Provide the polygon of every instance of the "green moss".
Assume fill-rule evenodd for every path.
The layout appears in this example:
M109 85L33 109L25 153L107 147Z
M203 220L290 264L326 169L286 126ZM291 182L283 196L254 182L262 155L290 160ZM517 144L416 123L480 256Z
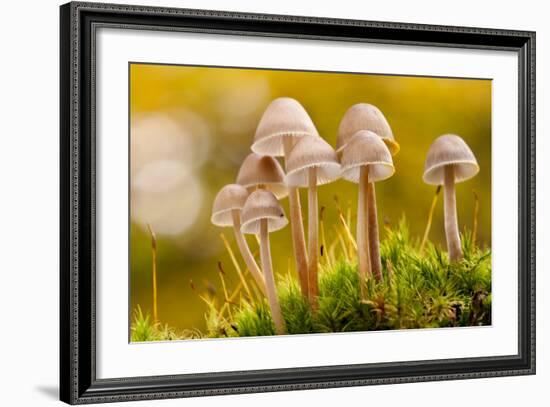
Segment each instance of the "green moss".
M277 283L277 288L282 311L289 334L298 334L464 326L489 325L491 321L491 250L473 246L469 231L462 235L464 258L456 264L450 264L446 253L429 242L422 254L418 242L411 240L406 222L402 220L395 229L386 229L384 238L381 244L381 257L383 268L383 281L379 282L369 278L366 283L366 300L360 298L359 278L355 256L348 260L344 254L337 254L329 262L325 258L320 265L318 311L313 312L308 302L302 295L296 278L288 276ZM208 301L209 310L206 316L208 337L261 336L276 334L268 305L265 299L242 298L235 304L216 305L214 301ZM162 335L163 330L151 326L148 316L144 316L138 307L132 329L132 340L141 341L175 339L175 333L169 330ZM203 336L197 332L193 335L181 336L177 339Z
M131 342L140 342L153 341L158 340L157 332L152 322L149 314L144 314L142 311L140 306L138 306L134 313L134 318L131 329Z
M143 313L139 304L134 312L134 316L131 328L131 342L167 341L186 339L197 339L203 336L201 332L197 330L185 330L181 332L177 332L172 328L165 324L154 324L151 319L150 315Z
M256 336L273 335L275 334L275 330L268 305L266 301L261 301L255 304L245 303L240 311L235 316L234 324L233 325L234 331L238 333L238 336Z
M301 291L297 280L289 276L278 285L278 292L281 308L286 325L289 334L293 334L310 333L315 332L311 309L306 299L301 295Z

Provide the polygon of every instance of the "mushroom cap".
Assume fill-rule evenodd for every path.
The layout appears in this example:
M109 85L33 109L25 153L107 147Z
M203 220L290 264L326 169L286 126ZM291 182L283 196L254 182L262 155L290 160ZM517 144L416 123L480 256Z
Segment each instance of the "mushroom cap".
M284 150L283 139L289 137L294 139L298 139L304 136L318 136L318 132L308 114L302 105L294 99L286 97L274 99L267 107L259 123L254 137L254 141L251 147L252 151L262 155L279 156L284 156Z
M284 198L288 195L288 191L284 181L285 174L278 161L274 158L270 156L264 156L254 153L250 153L243 161L239 170L236 181L239 184L247 188L254 187L261 185L266 189L274 193L278 199Z
M228 226L233 226L232 210L242 210L249 195L247 190L244 186L236 184L227 184L218 193L214 199L211 218L211 221L214 225L223 227Z
M461 137L453 134L446 134L437 138L431 145L427 155L423 177L425 183L433 185L440 185L444 184L444 167L448 165L453 165L455 169L455 184L469 179L476 175L479 171L479 166L473 153L469 147Z
M395 171L390 151L387 146L377 134L371 131L365 130L361 130L356 133L344 147L341 161L342 167L342 177L347 180L358 184L360 176L360 167L369 165L368 182L375 182L387 179L393 175Z
M287 172L285 179L287 185L298 187L308 187L308 169L313 167L317 168L317 184L322 185L333 181L340 177L341 171L341 167L336 153L332 147L321 137L310 136L301 138L296 144L289 155L286 160Z
M352 106L347 110L342 119L339 126L337 141L337 152L340 153L345 146L358 131L363 130L368 130L377 134L387 145L392 155L396 155L400 151L400 146L395 140L390 126L387 120L381 111L374 105L363 103L359 103Z
M267 220L268 232L272 232L285 227L288 222L283 209L274 194L269 191L260 189L251 193L246 201L242 212L241 221L242 219L241 232L249 234L260 234L260 221L264 219Z

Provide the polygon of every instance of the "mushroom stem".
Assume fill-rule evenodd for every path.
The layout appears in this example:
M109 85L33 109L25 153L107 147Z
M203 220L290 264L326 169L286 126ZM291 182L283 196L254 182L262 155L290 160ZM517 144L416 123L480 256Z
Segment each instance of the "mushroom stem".
M379 236L375 187L373 181L367 184L367 196L368 218L368 232L369 250L371 269L372 273L377 281L382 281L382 268L380 254Z
M266 293L265 281L260 269L257 264L253 256L242 232L241 233L241 228L240 211L235 209L231 211L233 223L233 227L236 241L242 256L247 266L257 285L264 295Z
M265 277L267 296L277 334L285 334L286 332L285 323L282 316L281 310L276 291L271 259L267 219L263 218L260 222L260 250L261 262Z
M461 242L458 228L456 204L455 184L454 165L447 165L444 169L444 206L445 228L449 257L451 262L456 262L462 258Z
M313 309L317 309L318 283L318 210L317 187L317 169L313 167L308 169L308 254L309 297Z
M304 230L302 216L300 197L298 188L294 187L289 187L289 215L291 227L291 231L297 272L299 277L302 296L307 297L309 292L308 283L308 260L306 252L306 247ZM295 142L290 138L286 137L283 142L285 158L288 157Z
M298 188L290 187L289 190L289 216L291 225L291 229L296 266L300 282L302 294L307 297L309 291L308 274L308 262L305 239L300 198Z
M369 248L369 242L367 226L367 216L366 218L368 207L367 193L368 177L368 166L362 166L360 169L359 184L357 222L357 242L358 264L360 284L361 301L366 299L366 280L370 273Z

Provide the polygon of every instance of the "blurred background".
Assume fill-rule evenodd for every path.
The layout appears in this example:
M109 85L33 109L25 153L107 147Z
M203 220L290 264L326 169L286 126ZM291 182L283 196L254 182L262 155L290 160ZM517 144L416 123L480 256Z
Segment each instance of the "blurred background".
M401 148L394 160L396 172L392 178L376 184L381 239L385 238L383 224L393 226L405 215L413 237L422 238L435 188L422 182L425 156L432 141L443 133L455 133L461 136L472 149L480 166L479 175L457 186L458 227L472 229L474 208L474 190L479 197L478 244L489 247L491 243L491 80L388 76L378 75L132 64L130 69L131 157L130 202L131 207L130 260L131 312L139 305L144 312L152 313L151 240L146 224L150 224L157 236L158 258L158 312L160 321L178 329L204 329L206 306L198 297L197 292L220 292L221 288L217 267L218 260L224 265L228 286L236 286L238 279L219 235L223 231L238 256L232 230L215 227L210 222L213 197L223 185L234 182L241 162L249 153L256 126L263 112L271 100L284 95L297 99L309 113L322 137L335 147L339 122L346 110L355 103L363 102L377 105L385 115ZM344 209L350 207L355 218L357 191L355 184L340 180L319 188L319 205L326 207L324 216L328 235L337 218L335 194ZM286 274L293 254L289 227L270 235L275 274ZM444 249L443 197L440 193L429 238ZM303 221L307 221L307 197L304 189L302 195ZM258 247L253 238L248 240L253 251ZM283 199L282 203L288 215L288 199Z

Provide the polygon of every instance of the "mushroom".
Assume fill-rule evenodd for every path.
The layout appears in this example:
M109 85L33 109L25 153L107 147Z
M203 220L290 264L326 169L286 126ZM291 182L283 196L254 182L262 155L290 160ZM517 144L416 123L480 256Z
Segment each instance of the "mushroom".
M462 251L457 218L455 184L469 179L476 175L479 171L479 166L475 157L472 151L461 137L453 134L446 134L437 138L431 145L427 155L423 177L424 182L431 185L443 185L444 189L444 208L445 230L449 257L451 262L456 262L462 258Z
M340 123L337 141L337 152L341 153L354 135L361 130L367 130L373 132L383 140L393 157L399 152L400 148L399 144L395 140L391 128L387 120L381 111L374 105L363 103L352 105L345 113ZM376 199L374 182L368 186L367 198L368 202L367 206L369 223L368 234L368 241L370 245L371 257L370 255L371 268L376 276L381 276L381 265L380 256L375 253L379 250L379 238ZM358 214L358 218L364 215Z
M341 154L345 146L358 131L363 130L368 130L373 132L381 138L390 150L392 156L394 156L400 151L400 145L396 142L392 131L387 120L381 111L374 105L363 103L359 103L352 106L347 110L342 119L339 126L336 151Z
M308 114L300 103L294 99L286 97L281 97L274 100L268 105L258 125L251 148L253 152L263 155L276 156L284 156L286 161L297 140L305 136L318 136L317 130ZM302 294L307 297L308 289L308 266L299 192L296 187L289 187L288 191L291 229L294 253Z
M364 300L364 283L369 270L368 263L370 259L371 272L379 282L382 278L377 218L371 214L376 214L376 201L373 188L375 182L384 180L392 176L395 171L389 149L379 136L371 131L361 130L356 133L344 147L341 160L342 168L342 178L359 184L357 239L359 272L361 279L361 292ZM376 234L371 234L370 230L375 230ZM373 205L375 210L370 210Z
M335 151L325 140L317 136L310 136L301 138L293 148L287 160L287 173L285 178L287 185L295 187L308 187L308 256L309 296L310 302L315 310L317 304L318 288L318 280L317 276L318 268L318 211L317 186L334 181L340 176L340 165Z
M284 179L284 172L279 163L274 157L268 156L264 156L254 153L250 153L243 161L239 170L236 181L239 184L244 186L251 192L257 188L265 189L271 191L279 199L286 197L288 194L288 189L285 184Z
M277 334L282 334L286 333L286 329L277 295L270 252L269 233L285 227L288 222L283 209L280 205L276 197L272 192L262 189L258 189L249 195L242 211L242 222L241 230L243 233L259 235L260 241L260 251L261 263L265 279L267 296Z
M214 199L211 220L214 225L222 227L233 227L235 238L241 254L249 270L260 290L264 293L266 292L264 278L241 231L241 212L249 195L246 188L237 184L228 184L220 190Z

